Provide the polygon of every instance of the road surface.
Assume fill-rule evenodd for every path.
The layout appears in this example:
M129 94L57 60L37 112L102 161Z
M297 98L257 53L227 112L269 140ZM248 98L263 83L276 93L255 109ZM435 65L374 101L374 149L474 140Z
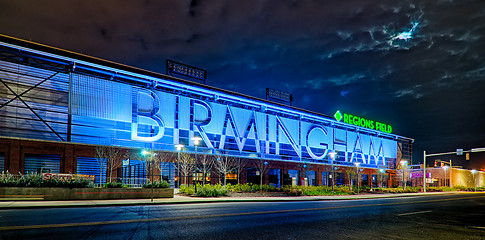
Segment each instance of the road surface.
M331 201L279 202L252 202L162 205L111 207L26 209L14 210L0 210L0 239L441 239L485 239L485 193L466 193L399 198Z

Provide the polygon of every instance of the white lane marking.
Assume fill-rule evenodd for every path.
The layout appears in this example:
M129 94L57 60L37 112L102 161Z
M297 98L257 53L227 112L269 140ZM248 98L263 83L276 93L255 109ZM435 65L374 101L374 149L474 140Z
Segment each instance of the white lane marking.
M477 226L469 226L469 228L483 229L485 229L485 227Z
M407 213L403 213L397 215L399 216L413 215L416 214L428 213L432 212L432 210L428 210L426 211L413 212Z

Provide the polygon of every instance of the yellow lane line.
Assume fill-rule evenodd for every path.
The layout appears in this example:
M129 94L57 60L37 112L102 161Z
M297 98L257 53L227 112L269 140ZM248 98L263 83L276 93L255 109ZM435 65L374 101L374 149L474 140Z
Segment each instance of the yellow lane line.
M420 203L437 202L461 200L479 198L485 198L485 196L478 196L474 197L467 197L447 199L426 200L418 201L397 202L391 203L370 204L347 206L339 206L318 208L298 209L283 210L265 211L241 213L235 213L219 214L195 216L168 217L162 218L141 219L121 220L112 221L94 222L70 223L54 224L36 225L14 226L10 226L0 227L0 231L16 230L37 229L56 228L89 226L102 225L124 224L129 223L139 223L148 222L167 221L180 220L197 219L210 218L225 217L238 216L259 215L266 214L285 213L296 212L315 211L336 209L353 208L368 207L381 206L398 205Z

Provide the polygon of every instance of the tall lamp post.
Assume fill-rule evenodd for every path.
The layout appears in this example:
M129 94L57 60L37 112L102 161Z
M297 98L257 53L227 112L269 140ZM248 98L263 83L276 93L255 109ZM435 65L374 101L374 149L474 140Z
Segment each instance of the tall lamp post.
M180 187L181 178L180 175L180 152L182 149L184 145L180 144L179 144L175 145L175 146L177 150L177 165L176 170L177 168L178 183L178 187Z
M336 153L336 152L331 151L333 152L331 152L329 153L331 160L332 175L330 177L332 181L332 193L334 190L335 177L334 174L335 176L334 167L334 161Z
M476 170L474 169L472 170L471 171L473 177L474 185L474 190L476 193L476 183L475 176Z
M444 182L443 186L446 186L446 178L447 180L446 176L446 172L449 167L450 166L444 166L442 167L444 171ZM450 181L451 183L451 178Z
M402 167L403 183L403 189L404 191L406 187L405 176L405 172L407 164L407 161L401 161Z
M360 193L360 180L359 182L360 178L359 167L360 163L356 162L353 164L355 164L357 171L357 180L358 194Z
M150 170L151 186L151 202L153 202L154 195L153 184L154 186L153 179L153 167L152 165L153 157L158 155L157 154L157 153L147 151L143 150L145 151L142 151L142 154L149 157L149 166Z
M198 145L202 139L203 138L197 137L193 137L190 139L194 142L195 148L195 160L194 169L196 176L197 180L198 180L197 169L196 171L197 165L197 151L198 153L197 149ZM197 184L195 181L194 185L195 189L195 193L197 193ZM193 180L194 182L194 179Z

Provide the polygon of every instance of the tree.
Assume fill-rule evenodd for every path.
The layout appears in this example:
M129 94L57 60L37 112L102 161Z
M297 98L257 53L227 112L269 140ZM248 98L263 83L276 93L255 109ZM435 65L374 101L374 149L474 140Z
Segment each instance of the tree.
M208 173L210 173L215 163L214 157L211 155L206 154L202 154L200 158L198 159L200 164L198 166L198 170L203 173L203 185L207 184L206 183L207 172Z
M383 185L383 183L384 181L387 175L386 176L386 171L383 169L379 169L377 172L377 177L381 188L385 187Z
M241 158L238 158L234 160L234 171L235 171L237 175L237 179L238 185L240 182L240 177L242 173L242 172L247 166L247 161L245 159Z
M354 181L357 181L357 185L358 183L358 172L356 167L350 167L346 169L346 173L347 173L349 180L349 184L351 192L353 189Z
M409 179L408 172L409 172L407 168L408 168L407 164L402 164L402 161L400 165L399 163L397 166L396 177L399 178L399 181L402 181L402 184L404 190L406 188L406 184Z
M188 183L188 176L192 174L194 169L195 162L195 158L191 157L193 156L187 153L181 152L180 153L180 160L176 166L178 172L183 173L184 183L186 186Z
M263 178L265 174L267 174L268 171L270 167L270 164L266 161L262 159L257 159L252 163L254 163L254 167L259 171L260 175L260 187L262 187L263 183Z
M223 175L224 179L224 185L226 185L226 175L233 170L234 166L234 158L230 157L226 154L227 155L219 155L216 160L214 165L217 170Z
M96 159L99 165L100 171L99 180L99 184L101 187L102 183L102 179L103 171L102 171L104 163L105 163L104 159L104 148L103 150L102 146L98 145L95 150L96 152Z
M129 155L127 150L119 148L119 147L108 145L98 145L96 148L96 153L98 161L98 162L102 163L102 159L106 159L106 164L108 176L107 175L108 179L107 181L111 182L112 178L112 173L117 169L122 166L122 160L128 158ZM100 164L100 168L102 172L102 164ZM101 179L100 182L101 184Z
M158 180L162 180L163 172L163 163L169 163L176 162L177 154L173 152L157 152L157 153L153 158L153 163L155 166L155 168L159 170L160 179Z

